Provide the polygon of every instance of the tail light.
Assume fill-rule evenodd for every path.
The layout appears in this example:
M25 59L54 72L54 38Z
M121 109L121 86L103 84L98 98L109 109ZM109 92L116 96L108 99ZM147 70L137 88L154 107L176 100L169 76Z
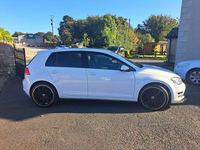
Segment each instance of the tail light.
M30 75L29 69L27 68L25 68L25 75Z

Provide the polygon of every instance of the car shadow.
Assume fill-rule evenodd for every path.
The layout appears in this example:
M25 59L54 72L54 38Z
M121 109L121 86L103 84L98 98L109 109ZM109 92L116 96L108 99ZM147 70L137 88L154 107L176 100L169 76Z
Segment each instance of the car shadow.
M31 118L47 114L54 113L109 113L144 113L148 113L155 112L150 110L146 109L136 102L115 101L101 100L84 100L86 99L80 100L59 100L56 104L52 106L47 108L43 108L39 107L33 102L31 98L27 96L23 90L21 80L16 77L12 77L0 95L0 118L2 118L17 121L25 120Z
M51 107L45 108L38 107L32 100L31 98L27 96L23 90L21 80L16 77L12 77L4 89L0 94L0 118L2 118L17 121L25 120L47 114L56 113L108 113L106 114L115 113L120 113L118 114L127 113L153 113L153 111L146 109L136 102L115 101L89 100L61 100ZM186 90L185 94L187 101L182 104L177 105L193 105L200 106L200 102L199 97L200 95L199 90L199 86L192 85L186 83ZM169 109L171 105L162 110L163 111ZM162 67L161 63L157 63L158 64ZM152 63L154 65L156 64Z

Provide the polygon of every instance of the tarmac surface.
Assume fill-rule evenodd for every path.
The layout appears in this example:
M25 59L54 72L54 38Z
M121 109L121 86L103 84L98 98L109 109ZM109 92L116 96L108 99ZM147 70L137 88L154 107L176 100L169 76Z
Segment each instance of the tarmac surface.
M200 149L200 97L199 86L191 85L186 83L187 88L185 94L187 101L182 104L171 105L163 111L150 111L142 107L139 103L131 102L84 100L61 100L53 106L48 108L40 108L34 104L30 97L27 96L22 89L22 85L21 80L16 77L12 77L0 94L0 149L6 150L15 149L56 149L60 150L69 149L126 149L128 150L133 149ZM164 67L173 71L173 66L167 65L161 61L156 62L151 60L144 60L141 62Z

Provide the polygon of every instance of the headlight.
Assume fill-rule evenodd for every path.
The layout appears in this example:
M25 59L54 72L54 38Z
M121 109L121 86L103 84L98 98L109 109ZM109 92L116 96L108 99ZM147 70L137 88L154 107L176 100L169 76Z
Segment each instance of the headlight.
M170 79L174 82L174 84L178 85L182 84L182 79L178 77L174 77Z
M189 65L189 63L179 63L177 66L177 68L181 68L185 67Z

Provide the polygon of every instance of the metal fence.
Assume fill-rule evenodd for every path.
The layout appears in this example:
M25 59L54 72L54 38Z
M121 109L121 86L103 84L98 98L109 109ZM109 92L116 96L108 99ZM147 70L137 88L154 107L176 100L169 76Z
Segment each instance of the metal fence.
M16 77L17 75L20 79L24 79L24 70L26 66L26 61L25 52L25 48L19 48L21 49L17 48L17 50L14 45L14 53L15 63Z
M168 53L164 52L152 52L138 51L130 51L130 54L134 56L141 55L143 55L144 58L144 55L155 55L155 57L158 55L165 55Z

